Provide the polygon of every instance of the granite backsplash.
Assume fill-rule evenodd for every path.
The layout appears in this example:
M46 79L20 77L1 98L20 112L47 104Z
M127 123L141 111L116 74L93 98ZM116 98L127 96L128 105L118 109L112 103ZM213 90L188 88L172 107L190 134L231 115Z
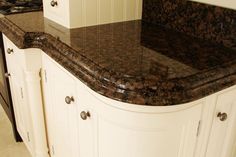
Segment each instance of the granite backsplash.
M146 23L150 23L156 25L161 25L174 30L202 39L222 44L227 47L234 49L236 49L236 11L234 10L224 8L216 6L195 2L184 0L143 0L143 21Z

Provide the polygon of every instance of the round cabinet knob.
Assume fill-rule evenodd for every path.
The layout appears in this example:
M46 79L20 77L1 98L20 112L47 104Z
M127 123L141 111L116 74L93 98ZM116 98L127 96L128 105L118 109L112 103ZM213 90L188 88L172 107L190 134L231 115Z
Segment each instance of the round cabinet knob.
M52 7L54 7L58 5L57 1L52 0L50 4L51 4Z
M11 54L15 51L12 49L8 48L7 51L8 54Z
M6 78L8 78L12 75L10 73L6 73L4 74Z
M67 104L72 104L70 103L74 102L74 97L72 96L73 97L66 96L65 101Z
M89 112L87 111L88 112L84 111L83 111L80 113L80 117L84 120L85 120L91 116Z
M222 121L223 121L227 120L227 116L228 117L226 113L221 113L220 111L217 115L218 118Z

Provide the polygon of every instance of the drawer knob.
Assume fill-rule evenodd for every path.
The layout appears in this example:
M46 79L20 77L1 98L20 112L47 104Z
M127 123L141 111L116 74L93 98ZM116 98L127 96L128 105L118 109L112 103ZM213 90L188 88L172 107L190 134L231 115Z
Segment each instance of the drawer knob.
M87 111L82 111L80 114L81 119L85 120L91 116L89 112L88 111L86 112Z
M8 78L12 75L10 73L6 73L4 74L6 78Z
M74 97L73 96L69 97L71 96L66 96L65 98L65 102L68 104L72 104L70 103L74 102Z
M51 4L52 7L54 7L58 5L57 1L52 0L50 4Z
M219 121L223 121L227 120L227 116L228 117L226 113L222 113L220 111L217 115L217 117L221 120Z
M12 49L8 48L7 51L8 54L11 54L15 51Z

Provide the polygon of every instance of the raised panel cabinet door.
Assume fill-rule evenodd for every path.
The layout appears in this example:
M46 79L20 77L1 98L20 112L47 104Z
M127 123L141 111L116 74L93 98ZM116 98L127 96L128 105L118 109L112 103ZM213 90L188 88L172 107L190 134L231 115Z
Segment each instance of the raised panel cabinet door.
M235 157L235 153L236 129L236 99L235 94L236 96L236 90L234 89L233 89L218 95L216 103L216 108L214 113L214 117L212 127L207 150L206 157Z
M50 153L52 157L78 157L78 136L77 138L78 130L78 116L76 94L76 87L75 80L60 68L47 56L43 54L43 68L44 72L43 87L44 92L45 112L47 129L49 145L50 149Z
M79 156L82 157L97 157L95 154L95 136L96 124L97 116L95 112L94 113L93 101L94 103L93 98L88 92L85 85L78 80L77 83L78 103L78 116L79 140L79 148L78 146L79 152Z
M17 129L19 132L24 141L26 142L29 140L27 136L29 136L28 130L29 124L29 118L28 114L29 112L27 106L27 105L25 102L23 92L23 85L21 81L20 80L21 78L16 75L12 72L11 74L10 83L12 95L14 112L15 112L17 127Z
M134 112L112 107L101 102L97 102L93 101L94 105L96 109L97 117L96 116L95 143L97 143L96 157L109 157L172 157L193 157L197 138L200 121L202 106L202 104L197 105L181 111L161 113L150 113Z
M24 80L24 71L21 64L20 60L22 60L23 50L18 49L17 47L4 36L3 35L4 40L4 44L6 56L6 60L8 69L9 78L10 86L12 97L14 112L16 119L17 130L25 143L29 150L32 151L31 128L31 122L29 108L27 103L25 87Z

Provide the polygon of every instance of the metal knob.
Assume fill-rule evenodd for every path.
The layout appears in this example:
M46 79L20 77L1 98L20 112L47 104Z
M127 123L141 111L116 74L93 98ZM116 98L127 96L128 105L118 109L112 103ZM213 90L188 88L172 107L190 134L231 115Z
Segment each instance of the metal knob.
M8 54L11 54L15 51L12 49L8 48L7 51Z
M91 116L89 112L87 111L88 112L84 111L83 111L80 113L80 117L84 120L85 120Z
M74 97L73 96L69 97L71 96L66 96L65 98L65 102L68 104L72 104L70 103L74 102Z
M12 75L10 73L6 73L4 74L6 78L8 78Z
M52 0L50 4L51 4L52 7L54 7L58 5L57 1Z
M228 117L226 113L221 113L220 111L217 115L218 118L222 121L223 121L227 120L227 116Z

